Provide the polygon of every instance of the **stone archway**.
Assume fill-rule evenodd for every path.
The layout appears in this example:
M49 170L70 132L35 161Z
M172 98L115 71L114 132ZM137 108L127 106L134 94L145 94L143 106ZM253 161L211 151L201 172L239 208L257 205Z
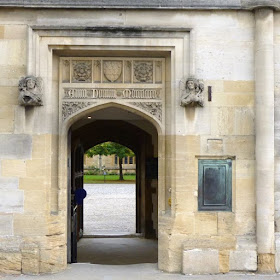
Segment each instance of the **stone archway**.
M60 144L60 153L64 155L64 159L68 166L68 172L63 165L63 155L61 159L61 173L68 174L66 179L68 187L68 218L73 211L70 206L71 186L73 186L73 179L68 179L71 173L71 154L73 154L73 145L68 145L75 140L75 145L80 145L81 149L85 150L96 143L111 140L130 146L137 150L139 160L137 172L137 191L145 194L141 201L139 193L137 200L137 230L143 233L145 237L156 237L157 221L152 220L152 216L157 220L157 215L158 203L165 204L164 187L163 183L164 173L164 144L158 139L164 135L165 119L165 58L115 57L65 57L60 59L59 102L61 139ZM161 182L153 182L145 173L148 159L155 163L160 154L161 161L159 175ZM100 133L91 137L87 132L89 127L94 127L102 122L108 126L109 135L99 126ZM147 185L156 185L156 208L152 204L152 187L147 189ZM119 121L117 127L126 127L122 137L114 128L113 121ZM140 135L139 139L143 140L143 144L136 145L135 136ZM72 223L68 221L68 239L71 235ZM68 246L68 262L73 254L73 243L71 252ZM84 219L78 218L80 225ZM68 149L66 153L65 146Z
M88 112L87 116L81 118L72 125L69 132L71 144L69 146L71 149L71 158L68 159L69 165L68 178L71 183L71 201L70 196L70 190L68 187L68 195L69 199L68 204L68 262L76 262L76 246L78 237L76 232L82 232L82 224L83 218L82 207L76 209L73 217L73 192L78 188L82 188L80 177L82 173L79 167L80 165L76 167L76 162L80 163L82 161L77 158L77 152L81 150L85 150L97 144L107 141L113 141L124 145L134 150L136 154L137 161L136 184L136 223L137 232L142 234L145 238L157 238L158 210L158 181L157 174L152 174L148 172L153 166L149 166L147 172L147 165L158 160L158 132L154 125L142 117L123 109L111 105L99 110L95 110L92 112ZM75 226L75 230L73 234L73 223ZM70 243L71 245L71 254L70 251ZM71 235L72 243L70 240Z
M65 57L60 59L59 102L59 185L63 187L58 195L58 207L68 204L66 219L70 216L71 212L69 204L71 194L69 190L71 185L71 180L68 175L71 171L71 135L69 128L85 125L85 121L89 115L99 113L109 108L113 108L121 110L132 116L138 116L152 127L157 136L154 142L156 154L154 155L154 151L150 151L150 159L159 158L158 179L156 184L141 175L141 168L143 173L148 156L144 155L139 162L138 166L142 165L138 173L138 188L144 188L148 184L153 184L157 186L156 199L156 211L161 212L169 206L166 198L165 173L165 144L164 140L165 130L165 58L114 58L110 57L102 58L74 58ZM96 81L93 73L94 67L98 66L98 61L106 63L122 62L122 79L117 82L111 81L109 75ZM155 230L157 227L150 218L143 217L140 208L141 201L138 198L138 216L143 219L138 218L137 225L138 230L143 232L146 237L151 237L156 236ZM148 212L152 215L153 208L150 203L144 204L142 212ZM73 75L74 67L78 67L78 71L82 72L82 76L78 82L79 76ZM67 222L67 237L71 236L71 229L69 219ZM140 121L136 126L143 130L148 129ZM71 251L71 245L67 249L68 261L70 261ZM125 74L129 70L131 71L129 75L130 80L126 81ZM116 118L119 120L124 120L126 118ZM157 220L158 213L154 214ZM69 71L65 72L65 66ZM129 116L127 121L131 123ZM147 202L150 198L145 198ZM147 132L152 129L149 127ZM88 67L91 67L91 73ZM84 67L83 71L80 69ZM69 78L67 81L67 74Z

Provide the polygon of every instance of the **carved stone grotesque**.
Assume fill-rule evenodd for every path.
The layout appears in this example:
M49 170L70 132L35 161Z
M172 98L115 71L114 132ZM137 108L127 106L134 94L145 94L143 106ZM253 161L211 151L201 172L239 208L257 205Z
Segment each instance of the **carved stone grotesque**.
M203 107L204 105L204 97L203 93L204 87L204 83L193 77L189 77L186 81L182 96L181 97L181 103L180 105L184 107L189 106L194 106L198 105Z
M27 106L41 106L43 105L42 96L42 79L38 77L30 76L26 76L28 77L23 77L19 82L19 101L20 105Z

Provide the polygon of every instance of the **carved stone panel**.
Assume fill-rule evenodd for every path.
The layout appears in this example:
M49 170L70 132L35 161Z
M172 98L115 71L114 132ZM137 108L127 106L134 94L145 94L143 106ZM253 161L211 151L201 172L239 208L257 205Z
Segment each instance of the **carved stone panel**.
M137 107L161 122L163 121L163 112L165 96L165 58L159 58L107 57L84 57L80 58L74 57L61 58L60 69L60 103L62 115L62 121L66 120L73 114L93 104L102 104L114 101L120 104L125 104L129 106Z
M164 70L163 59L145 59L145 60L137 58L113 58L101 57L99 58L90 58L86 59L72 58L63 58L61 66L62 83L112 83L135 84L143 83L156 84L162 84L164 79L163 78Z
M90 61L84 61L82 60L80 61L76 60L78 61L73 61L73 71L72 82L77 83L82 82L86 83L90 83L92 80L92 62Z
M132 88L122 88L118 89L112 88L64 88L64 94L63 98L66 99L152 99L161 100L162 94L162 90L160 89L148 88L144 89Z
M136 61L138 62L134 62L134 74L135 82L146 83L152 83L153 81L153 63L148 61Z
M155 83L160 83L158 84L162 83L162 73L163 75L162 71L163 71L162 67L162 63L161 61L157 61L155 64Z
M99 60L95 60L93 64L93 82L96 83L101 83L101 61Z
M70 81L70 62L69 60L65 60L63 61L62 76L62 82L65 83L69 83Z
M63 102L62 105L62 116L63 120L67 119L68 117L77 112L87 107L92 105L94 103L92 102Z
M103 64L103 69L104 75L107 80L107 81L111 82L115 82L119 81L120 78L122 73L122 61L118 61L115 60L111 61L104 61Z
M142 109L142 110L146 111L155 117L161 122L162 120L162 104L159 102L133 102L129 103L131 104Z
M130 61L125 61L124 66L124 82L127 83L131 83L132 81L132 62Z

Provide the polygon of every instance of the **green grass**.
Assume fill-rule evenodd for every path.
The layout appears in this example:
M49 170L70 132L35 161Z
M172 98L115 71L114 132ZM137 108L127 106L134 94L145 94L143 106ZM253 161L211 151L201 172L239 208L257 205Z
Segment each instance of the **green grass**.
M136 176L134 175L124 175L124 181L119 181L119 175L106 175L105 178L105 184L106 182L123 183L130 183L135 182ZM104 183L104 176L102 175L84 175L84 183L86 184L103 183Z

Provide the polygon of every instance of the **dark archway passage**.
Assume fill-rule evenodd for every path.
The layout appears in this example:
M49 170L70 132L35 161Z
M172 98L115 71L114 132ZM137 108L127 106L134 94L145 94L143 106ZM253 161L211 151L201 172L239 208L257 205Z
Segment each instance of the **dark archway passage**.
M137 116L122 109L110 107L99 111L87 118L82 119L74 124L70 129L71 139L71 203L71 233L71 262L77 262L77 243L83 236L83 205L77 205L75 198L75 194L78 189L83 188L83 155L84 151L93 146L108 141L116 142L125 146L134 151L137 159L136 164L136 231L142 238L149 239L157 239L157 224L158 206L157 208L158 184L157 173L158 135L155 127L150 123L141 117ZM135 243L131 238L130 243L127 247L128 256L138 248L144 249L143 243ZM102 255L102 249L96 262L98 263L107 263ZM148 256L146 259L140 258L140 262L152 262ZM107 243L112 248L114 241L108 239ZM117 248L118 254L122 254L123 249ZM106 255L106 240L104 240L104 252ZM97 250L97 239L95 244L92 248ZM124 260L122 264L131 263ZM90 245L84 245L89 249ZM91 255L90 250L86 254ZM85 241L81 240L80 244Z

